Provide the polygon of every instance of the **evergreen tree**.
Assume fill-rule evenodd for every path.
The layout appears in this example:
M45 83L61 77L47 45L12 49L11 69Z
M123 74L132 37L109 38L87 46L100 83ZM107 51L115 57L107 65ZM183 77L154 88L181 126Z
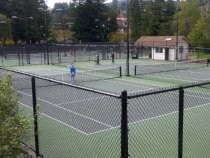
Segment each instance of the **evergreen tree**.
M3 44L6 44L6 40L11 38L11 20L9 19L4 15L0 14L0 41L3 41Z
M97 1L88 0L83 3L82 3L75 8L74 17L74 22L72 28L71 28L74 33L74 37L78 40L85 42L98 42L107 41L108 34L113 31L116 30L116 17L104 3L104 2L99 0Z
M143 32L143 21L142 14L144 10L143 5L143 0L131 0L130 5L130 29L132 30L131 33L131 37L133 41L134 39L134 41L140 37L140 36L144 35Z

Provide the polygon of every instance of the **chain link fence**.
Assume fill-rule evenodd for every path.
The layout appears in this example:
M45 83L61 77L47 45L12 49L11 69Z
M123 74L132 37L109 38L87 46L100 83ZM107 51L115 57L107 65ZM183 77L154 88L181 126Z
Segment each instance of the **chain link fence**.
M83 62L94 61L96 60L96 56L99 55L101 61L102 60L112 60L111 55L114 53L116 61L118 59L125 59L126 57L126 46L122 45L100 44L70 44L66 45L58 44L38 44L36 45L23 45L1 46L0 48L1 62L1 66L17 66L43 64L51 64L60 65L72 62Z
M6 45L0 47L0 59L1 61L0 66L17 66L42 64L65 65L71 62L85 62L96 61L97 55L99 55L101 61L111 60L110 61L111 64L113 53L116 60L123 59L127 59L127 45L123 44L95 43L75 43L73 44L40 44L32 45L34 44L26 45L14 45L10 46ZM166 42L153 42L149 41L145 43L138 43L134 45L130 45L129 52L129 59L142 59L165 60L177 60L182 61L198 59L210 58L210 51L209 47L187 46L183 43L179 42L179 47L177 48L173 45Z
M13 75L15 86L15 90L18 94L21 108L34 122L34 128L33 137L26 142L36 151L37 156L43 155L45 157L72 157L79 158L83 157L92 158L117 157L126 158L130 157L135 158L143 157L170 158L177 157L181 158L196 157L208 157L210 153L208 149L210 145L210 126L208 122L210 121L210 81L192 83L177 87L158 89L132 94L128 94L125 90L121 94L117 95L79 86L58 82L38 76L32 76L19 72L13 71ZM1 77L7 70L1 68Z

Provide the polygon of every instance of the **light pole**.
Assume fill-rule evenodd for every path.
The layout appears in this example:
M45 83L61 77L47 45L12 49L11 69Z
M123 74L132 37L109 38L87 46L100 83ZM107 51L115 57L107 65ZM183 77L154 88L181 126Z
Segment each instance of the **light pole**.
M177 23L176 28L176 60L178 60L178 56L179 50L178 52L179 48L179 38L178 40L179 34L179 27L178 22L179 24L179 18L178 14L181 9L179 8L178 4L179 0L177 0L176 13L177 14L176 19L176 25Z
M12 16L11 19L16 20L21 19L19 20L24 19L25 23L25 27L26 37L26 43L30 43L29 40L28 26L28 20L33 20L33 17L27 17L26 14L24 18L20 18L16 16Z
M63 9L59 8L58 8L55 10L60 12L61 15L62 13L63 18L62 16L62 20L59 24L58 22L57 24L62 26L63 34L63 44L65 41L65 33L64 26L65 26L64 22L64 18Z
M126 65L126 76L127 76L131 75L129 73L129 0L127 0L127 5L126 9L127 15L127 30L126 28L127 32L127 50Z
M47 8L45 11L43 8L39 7L38 10L44 12L44 18L45 32L44 36L46 43L46 47L47 51L46 49L47 53L46 55L47 61L48 66L49 64L49 54L48 39L48 32L47 17L47 10L48 12Z
M26 10L25 9L25 14L24 18L20 18L16 16L12 16L11 19L18 20L16 19L21 19L19 20L24 19L25 23L25 27L26 37L26 44L30 44L30 42L28 30L28 20L33 20L33 17L30 16L29 18L26 14ZM27 47L26 48L26 55L27 63L30 64L30 54Z

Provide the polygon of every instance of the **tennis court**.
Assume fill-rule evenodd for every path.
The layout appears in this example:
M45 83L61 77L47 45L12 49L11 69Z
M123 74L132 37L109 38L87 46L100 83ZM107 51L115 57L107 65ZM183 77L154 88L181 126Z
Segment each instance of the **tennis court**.
M37 78L36 83L37 102L39 106L40 138L41 153L48 157L86 157L90 158L95 157L120 157L120 139L121 107L120 92L126 89L130 94L150 92L165 86L170 86L197 81L209 80L210 69L206 66L189 68L178 70L170 70L154 73L154 63L142 62L141 66L153 67L147 70L147 72L152 70L152 73L131 77L116 77L119 71L115 69L118 65L114 67L115 71L98 73L101 67L93 68L97 73L98 80L93 81L82 77L85 80L80 80L82 85L104 91L108 91L110 95L105 95L92 91L92 92L61 84L57 84ZM143 157L177 157L177 126L179 95L178 91L171 91L166 93L154 94L128 99L128 114L130 145L131 151L129 152L131 156L136 158ZM187 139L184 145L184 155L187 157L192 157L203 151L210 145L206 139L209 135L210 127L208 124L203 124L200 122L207 122L210 118L210 91L209 86L198 86L194 88L189 88L185 90L184 104L185 110L185 133L184 137ZM45 65L39 66L26 66L14 68L17 70L50 78L61 81L61 80L66 82L70 79L64 75L68 73L67 67L61 67ZM32 116L32 103L31 78L14 72L17 85L16 90L20 97L20 103L25 111ZM84 69L78 69L78 73L84 74ZM156 69L161 63L157 62L155 65ZM153 76L149 79L141 76ZM113 68L113 66L107 66L105 69ZM200 143L202 147L195 146ZM165 77L170 82L166 83ZM92 73L93 77L96 74Z
M94 157L103 157L108 155L112 157L119 157L119 149L114 147L113 149L110 148L119 144L119 133L121 117L121 103L120 98L101 95L96 93L86 92L63 85L54 85L46 87L37 87L37 101L40 106L39 109L40 113L40 134L43 153L48 156L54 157L58 156L67 157L71 154L75 157L83 157L84 155L89 158ZM157 155L155 157L176 157L177 135L177 126L179 94L177 90L170 92L131 99L128 100L129 131L129 136L132 138L130 143L133 149L130 153L133 157ZM186 144L194 147L191 143L200 143L206 146L210 144L203 139L208 135L210 127L209 125L203 125L198 123L209 119L210 114L210 91L208 87L198 87L185 90L185 117L187 132L191 132L195 128L199 127L199 130L193 131L193 135L186 133L188 140ZM32 106L31 89L19 89L18 92L20 95L20 101L23 106L30 109ZM85 150L85 153L73 153L76 151L71 151L78 147L79 147L81 151ZM196 155L197 151L202 149L198 148L192 152L184 154ZM205 135L199 136L200 141L196 137L203 132ZM100 150L97 156L92 150L96 151ZM67 142L71 144L69 149ZM44 81L40 82L45 85ZM90 143L91 147L87 148ZM192 125L196 123L196 127ZM142 142L146 143L142 146ZM53 149L49 148L49 144ZM161 152L163 150L166 152Z
M43 114L50 117L79 131L86 134L89 134L115 128L120 127L120 121L119 119L121 106L113 106L119 103L118 99L102 96L96 94L86 95L81 94L77 96L79 94L73 94L69 95L69 88L61 85L60 86L44 87L38 89L37 94L37 98L42 110L41 110ZM141 103L141 110L148 112L146 113L139 114L139 111L132 111L132 115L135 116L130 123L139 122L159 116L169 114L177 111L177 107L173 105L169 105L165 100L167 97L167 100L173 100L173 98L176 94L167 93L167 95L159 96L158 95L156 99L154 96L150 96L147 103ZM210 100L209 93L198 94L198 93L187 91L185 95L187 100L191 100L190 103L185 104L185 108L191 108L208 104L210 104ZM20 102L24 105L32 106L30 101L32 100L31 95L31 90L18 91L21 95ZM161 105L161 111L158 111L152 106L155 105L154 101L158 99L160 102L157 103ZM81 123L74 124L71 119L72 115L77 120L81 120ZM139 104L131 106L134 109L138 108ZM111 116L107 119L107 113ZM58 90L59 88L59 96L57 96Z
M91 88L109 92L118 94L122 91L127 89L129 93L131 93L148 90L161 87L157 84L147 83L137 80L136 79L123 76L121 76L120 68L118 67L111 67L113 68L97 69L88 71L80 69L77 70L77 74L75 78L75 80L76 84ZM12 67L13 70L17 70L19 71L37 75L44 76L44 77L64 82L69 83L70 83L70 76L68 71L69 71L67 67L51 66L47 65L39 66L41 65L37 66L34 66ZM20 77L19 81L21 82L22 80Z

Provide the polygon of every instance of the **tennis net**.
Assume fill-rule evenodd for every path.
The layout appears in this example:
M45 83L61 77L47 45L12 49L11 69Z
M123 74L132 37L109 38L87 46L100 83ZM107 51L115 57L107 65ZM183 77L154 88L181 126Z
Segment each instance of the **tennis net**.
M87 82L101 80L111 79L116 78L120 78L122 75L121 71L121 67L115 67L113 68L101 69L88 71L82 72L78 72L75 77L75 83ZM66 73L62 74L56 74L48 75L44 76L44 77L60 81L69 83L70 81L70 75L69 73Z
M75 77L75 84L82 82L94 81L101 80L116 78L122 77L121 76L121 67L117 67L113 68L103 69L89 71L83 72L78 72ZM16 90L25 90L30 92L32 87L31 82L31 76L35 75L37 74L31 74L14 72L16 71L14 70L9 71L11 70L5 71L7 70L1 70L0 73L0 78L3 78L7 73L11 74L13 83L14 83L14 87L12 87ZM39 77L47 78L45 79L47 80L42 79L37 79L36 82L36 87L38 88L54 86L58 86L62 85L62 82L69 83L70 83L70 74L68 73L69 74L65 73L67 74L63 74L43 75ZM51 79L53 80L48 80L46 79Z
M149 80L156 81L165 85L165 84L170 83L174 85L179 85L186 84L199 81L198 79L189 78L185 78L180 75L180 78L175 78L169 74L170 75L166 75L164 72L176 71L181 70L193 69L207 67L208 65L208 60L206 59L200 59L198 60L189 61L183 62L177 62L160 64L148 65L135 65L134 76L134 77L142 79L147 81Z
M201 59L197 60L182 62L176 62L160 64L148 65L135 65L134 74L135 75L141 75L157 73L165 72L170 71L182 70L189 69L194 69L198 68L207 67L209 63L207 59Z

